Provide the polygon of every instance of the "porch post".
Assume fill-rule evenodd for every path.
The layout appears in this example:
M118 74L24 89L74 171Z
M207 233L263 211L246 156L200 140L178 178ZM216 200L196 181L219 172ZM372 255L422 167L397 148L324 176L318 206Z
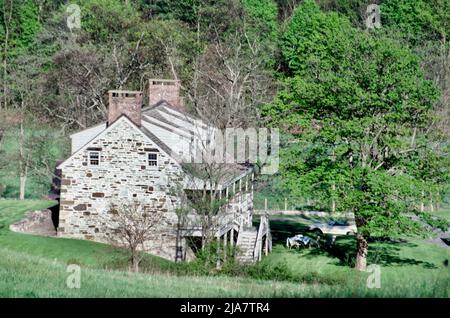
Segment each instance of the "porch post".
M226 190L226 206L225 210L226 208L226 213L228 213L229 196L229 189L227 185Z
M268 254L268 233L266 233L265 244L265 256L269 255Z
M239 179L239 203L241 209L242 206L242 179Z
M216 237L217 239L217 253L216 268L219 269L221 268L220 255L220 240L221 242L220 236L218 233Z
M224 257L224 260L226 260L227 254L227 243L228 237L228 233L227 231L224 235L223 240Z
M254 173L252 173L251 182L252 180L251 186L251 190L253 194L254 188L254 181L253 183L254 179Z
M232 227L230 234L230 246L233 247L234 245L234 230Z

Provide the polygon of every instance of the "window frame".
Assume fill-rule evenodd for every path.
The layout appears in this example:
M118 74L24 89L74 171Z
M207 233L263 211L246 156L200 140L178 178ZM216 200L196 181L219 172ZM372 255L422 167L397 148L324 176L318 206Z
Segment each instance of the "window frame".
M159 167L159 153L155 151L150 151L148 152L147 153L147 166L155 169ZM157 157L154 159L150 159L150 155L154 155ZM156 162L156 164L155 165L151 165L150 162Z
M95 150L89 150L88 153L88 166L92 167L96 167L100 166L101 160L101 151ZM92 154L97 154L97 159L93 159L91 158ZM92 164L92 160L96 160L97 162L97 164Z

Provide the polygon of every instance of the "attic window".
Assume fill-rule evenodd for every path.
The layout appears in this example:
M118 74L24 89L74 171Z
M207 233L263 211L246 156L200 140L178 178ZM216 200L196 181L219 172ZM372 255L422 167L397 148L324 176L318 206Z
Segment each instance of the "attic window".
M157 167L158 165L158 153L154 152L149 152L148 155L148 165L153 167Z
M96 151L89 151L88 155L89 157L88 161L90 166L98 166L100 161L100 152Z

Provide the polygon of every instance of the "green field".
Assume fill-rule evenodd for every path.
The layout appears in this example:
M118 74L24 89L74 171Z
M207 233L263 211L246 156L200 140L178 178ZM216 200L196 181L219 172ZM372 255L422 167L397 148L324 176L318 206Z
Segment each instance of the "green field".
M354 242L352 238L340 238L332 250L315 248L300 250L287 250L283 245L285 237L302 231L311 219L296 217L274 217L271 222L275 244L273 253L262 261L265 265L286 267L302 279L300 283L261 279L220 275L209 276L175 275L173 269L178 265L154 256L147 257L142 264L143 273L133 274L126 272L126 258L121 251L106 245L85 241L44 237L14 233L8 230L9 224L21 218L26 211L41 209L54 203L47 201L20 201L0 200L0 297L7 297L449 297L450 270L447 264L450 257L450 250L418 239L412 239L396 242L375 242L370 244L370 262L381 266L381 288L369 289L366 285L368 273L358 273L349 267L354 251ZM79 264L81 268L81 289L66 288L67 264Z

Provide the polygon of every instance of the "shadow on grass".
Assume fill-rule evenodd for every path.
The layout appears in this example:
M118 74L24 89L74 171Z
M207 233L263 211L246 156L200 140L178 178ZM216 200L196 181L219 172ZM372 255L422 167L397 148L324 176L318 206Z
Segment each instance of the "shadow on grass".
M435 264L428 262L411 258L402 257L399 255L401 250L405 248L417 247L417 244L400 240L385 240L374 238L369 244L369 248L368 263L389 266L420 265L426 268L433 269L438 268ZM306 249L303 257L313 257L320 255L331 257L337 260L336 265L353 267L356 255L356 241L354 236L338 236L334 245L327 244L324 239L319 248ZM291 237L296 234L302 234L310 236L314 236L314 234L308 232L308 225L301 223L303 218L306 221L308 217L302 216L301 218L294 220L278 218L270 221L270 225L273 238L273 244L280 244L284 246L286 242L286 238Z
M272 241L274 245L279 244L285 244L288 237L291 237L297 234L307 233L308 229L308 225L315 222L325 222L328 220L326 218L314 216L279 216L275 217L270 217L270 227L272 235ZM259 227L259 218L255 218L254 222L254 226Z

